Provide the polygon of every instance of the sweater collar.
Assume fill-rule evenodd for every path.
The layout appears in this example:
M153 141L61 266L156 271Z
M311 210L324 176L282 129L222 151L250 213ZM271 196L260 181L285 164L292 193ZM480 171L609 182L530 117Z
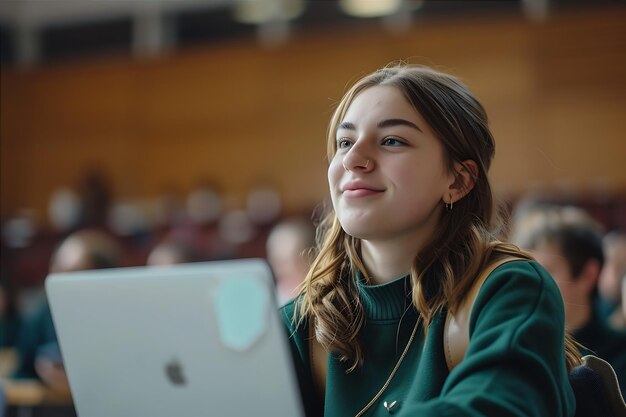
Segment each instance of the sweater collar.
M384 284L374 285L367 284L363 275L359 270L356 275L356 281L366 315L369 320L398 320L405 314L415 314L415 309L409 307L412 305L411 290L411 283L410 274Z

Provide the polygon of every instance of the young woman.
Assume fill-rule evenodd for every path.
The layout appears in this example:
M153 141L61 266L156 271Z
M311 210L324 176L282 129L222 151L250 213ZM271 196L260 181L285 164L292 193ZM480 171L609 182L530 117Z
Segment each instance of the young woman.
M516 247L497 241L492 231L492 196L487 174L494 152L494 140L488 128L486 112L465 86L453 77L425 67L402 65L383 68L359 80L344 96L331 119L328 133L329 183L333 209L320 225L318 252L297 299L283 308L308 413L327 417L378 416L573 416L576 403L568 381L568 366L576 361L567 352L576 352L564 333L564 307L557 287L544 269ZM518 259L501 265L488 276L473 303L469 324L469 343L459 364L447 362L450 348L446 318L455 315L485 268L499 259L513 256Z

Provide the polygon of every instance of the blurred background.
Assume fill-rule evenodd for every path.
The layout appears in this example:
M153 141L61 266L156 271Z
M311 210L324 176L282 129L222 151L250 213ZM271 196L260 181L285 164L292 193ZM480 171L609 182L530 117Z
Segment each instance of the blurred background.
M327 197L325 139L328 119L351 80L396 60L431 65L462 78L487 109L498 148L491 173L493 187L510 212L518 202L530 198L583 207L607 230L626 228L626 1L525 0L511 1L366 0L0 0L0 213L2 239L1 272L4 304L21 314L42 299L41 287L49 270L52 254L62 239L85 227L105 232L123 248L121 266L144 265L157 245L172 239L192 247L193 261L267 255L265 243L272 227L286 218L311 218Z

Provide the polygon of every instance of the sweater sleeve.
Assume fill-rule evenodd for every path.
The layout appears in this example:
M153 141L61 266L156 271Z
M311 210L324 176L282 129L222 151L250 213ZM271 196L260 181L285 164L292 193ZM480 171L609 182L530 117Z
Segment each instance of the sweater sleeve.
M439 396L423 403L407 404L397 413L398 417L406 416L435 417L469 416L518 417L571 417L575 410L575 399L568 379L564 351L564 306L558 288L547 272L537 262L521 261L507 264L495 270L488 278L475 301L470 320L470 342L463 360L448 376Z

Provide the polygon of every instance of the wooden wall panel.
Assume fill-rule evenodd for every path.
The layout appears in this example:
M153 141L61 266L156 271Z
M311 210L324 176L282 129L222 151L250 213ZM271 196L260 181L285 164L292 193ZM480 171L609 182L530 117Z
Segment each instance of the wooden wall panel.
M331 31L298 33L282 48L266 50L253 43L237 41L190 49L155 60L141 61L113 58L69 62L25 72L2 68L0 97L1 215L6 216L25 206L38 210L43 218L48 198L57 187L76 184L85 168L95 163L108 174L115 198L152 197L170 185L185 192L204 179L215 181L239 204L250 187L259 182L273 182L284 195L286 211L307 209L323 199L326 193L325 137L327 120L349 81L396 59L431 64L460 76L472 89L488 110L497 142L497 155L491 174L495 188L518 193L541 184L551 186L565 182L584 188L599 183L622 189L626 186L626 171L623 166L626 98L626 10L621 8L587 14L577 13L556 16L544 24L534 24L514 16L417 22L409 33L390 34L377 27L339 28Z

